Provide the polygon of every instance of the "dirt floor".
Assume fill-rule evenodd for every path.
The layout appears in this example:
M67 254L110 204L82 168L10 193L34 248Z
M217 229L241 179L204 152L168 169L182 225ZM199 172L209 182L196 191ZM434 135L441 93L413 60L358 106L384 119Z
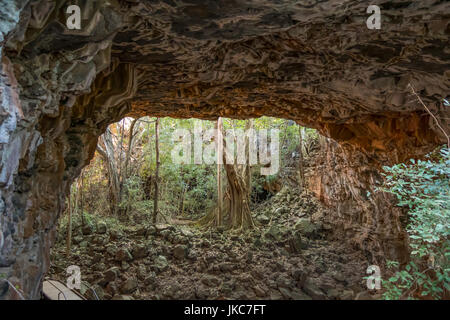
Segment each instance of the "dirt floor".
M240 233L217 230L203 230L179 222L175 225L161 224L132 224L119 229L101 222L94 227L86 226L75 230L71 257L67 258L63 234L52 251L52 264L48 277L67 282L66 268L70 265L80 265L83 285L80 292L92 300L96 297L88 287L94 288L99 299L301 299L366 299L377 298L366 291L364 278L367 264L362 253L341 242L331 242L326 239L331 226L323 225L322 218L327 212L313 196L298 193L289 188L283 188L280 192L254 209L254 217L258 227L251 231Z

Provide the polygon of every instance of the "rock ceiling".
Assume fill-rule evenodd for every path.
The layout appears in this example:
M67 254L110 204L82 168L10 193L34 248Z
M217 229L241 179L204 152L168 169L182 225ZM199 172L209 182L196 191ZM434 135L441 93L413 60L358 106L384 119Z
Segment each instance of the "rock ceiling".
M61 1L58 6L41 4L54 1L34 1L28 28L24 35L18 36L21 56L33 58L39 55L85 51L78 61L89 60L95 53L98 72L112 63L127 63L133 65L136 89L126 100L133 106L128 115L148 115L215 119L218 115L242 118L267 115L293 119L304 125L316 128L339 141L360 145L369 150L378 151L436 143L443 138L416 99L411 96L408 84L412 84L448 127L448 107L445 111L440 101L449 94L450 52L448 45L450 8L448 2L435 0L417 1L332 1L318 0L302 1L282 0L276 1L204 0L168 1L78 1L83 17L81 30L66 30L64 9L73 2ZM369 4L377 4L381 7L382 25L381 30L368 30L366 20L371 15L365 12ZM91 75L81 69L78 76L86 78L84 92L95 74L91 61L83 67L91 69ZM92 45L104 42L101 53Z

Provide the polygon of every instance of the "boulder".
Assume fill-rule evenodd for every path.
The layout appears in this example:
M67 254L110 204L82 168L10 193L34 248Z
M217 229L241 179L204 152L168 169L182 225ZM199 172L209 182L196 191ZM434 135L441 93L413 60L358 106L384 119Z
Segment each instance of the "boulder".
M333 300L337 299L338 297L339 299L339 291L336 289L334 288L330 288L332 289L328 289L326 293L329 298Z
M195 235L189 230L185 228L182 228L180 231L181 234L186 237L191 238Z
M301 291L295 291L291 292L291 298L294 300L312 300L312 298L303 292Z
M168 262L165 256L159 255L154 261L154 265L156 269L160 272L161 272L165 271L168 267Z
M254 291L256 296L259 297L265 297L266 295L266 291L261 288L261 286L257 285L253 288L253 292Z
M137 272L137 276L139 280L144 280L146 276L147 272L145 265L142 264L138 266Z
M124 294L128 294L132 293L137 289L138 285L138 283L136 279L134 278L127 278L123 283L120 288L120 292Z
M173 255L175 258L180 260L185 258L187 255L187 251L188 251L186 246L184 245L177 245L173 250Z
M136 245L138 246L133 247L132 251L132 255L133 259L138 259L145 258L148 254L148 250L146 246L142 244Z
M131 254L128 250L129 249L124 248L120 248L116 253L115 258L117 261L129 261L133 260L133 258Z
M289 289L282 287L280 287L279 290L282 295L284 299L292 299L291 295L291 291Z
M102 234L106 234L107 232L107 226L105 222L99 222L97 225L97 233Z
M355 299L356 300L375 300L375 298L367 291L363 291L356 294Z
M137 235L135 236L146 236L147 230L145 227L146 226L142 226L137 229L135 234Z
M81 230L82 230L82 234L85 235L89 235L93 233L93 227L89 224L87 224L83 226Z
M257 215L256 219L258 222L264 225L268 224L270 222L270 218L265 215L266 214L262 214L258 216Z
M207 275L203 275L200 281L205 285L209 287L217 287L220 283L221 282L220 279L214 276L206 274Z
M274 224L265 232L265 236L266 238L270 238L274 240L279 241L280 240L282 236L282 232L278 226Z
M297 253L302 252L300 251L308 248L308 244L307 240L302 238L301 232L297 230L297 231L293 233L293 234L289 240L289 248L291 251L292 252Z
M349 289L350 290L344 290L340 296L340 299L343 300L353 300L354 296L354 294L353 290Z
M74 244L78 244L82 242L84 238L82 238L84 237L80 235L78 236L73 237L72 241Z
M104 272L103 275L104 280L108 282L112 282L116 280L119 277L120 273L120 269L117 267L112 267Z
M325 294L319 289L312 278L308 277L303 285L303 288L304 292L314 299L317 300L325 300L326 298Z
M294 227L297 230L303 235L307 237L311 237L316 236L320 229L321 229L321 225L318 223L314 223L308 218L300 218L297 222Z

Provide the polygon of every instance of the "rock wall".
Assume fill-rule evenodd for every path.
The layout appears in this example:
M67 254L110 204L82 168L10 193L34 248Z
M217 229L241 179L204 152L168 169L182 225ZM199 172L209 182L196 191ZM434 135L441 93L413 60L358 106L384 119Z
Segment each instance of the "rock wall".
M375 264L383 266L386 259L406 262L409 256L408 239L405 229L406 214L403 210L395 206L396 200L388 194L375 190L383 181L380 171L379 163L366 154L355 148L346 148L329 139L322 150L318 160L316 172L308 177L308 187L322 202L333 209L328 211L325 221L332 226L332 238L339 241L347 239L352 244L366 254L368 264Z
M401 161L409 157L422 155L444 141L443 135L418 103L409 96L408 83L412 84L448 129L450 115L440 102L448 93L450 56L447 47L449 32L449 4L439 0L409 1L372 1L382 7L383 20L382 30L367 30L365 23L367 5L360 1L279 1L275 3L263 0L207 1L75 1L82 9L82 30L68 30L65 24L68 1L33 0L0 0L0 58L0 228L4 242L0 248L0 272L29 299L39 299L40 284L49 264L49 250L54 240L55 226L71 183L93 156L97 139L109 124L125 116L164 116L214 119L218 116L245 118L266 115L292 119L303 125L315 128L339 142L341 150L324 160L324 176L320 178L320 197L331 205L338 204L336 224L347 230L346 237L362 243L368 238L375 238L376 250L365 247L379 257L383 251L394 250L389 239L399 239L398 214L390 209L391 201L377 198L364 212L357 210L372 182L379 177L375 170L381 165ZM15 299L20 297L5 281L0 286L0 299Z

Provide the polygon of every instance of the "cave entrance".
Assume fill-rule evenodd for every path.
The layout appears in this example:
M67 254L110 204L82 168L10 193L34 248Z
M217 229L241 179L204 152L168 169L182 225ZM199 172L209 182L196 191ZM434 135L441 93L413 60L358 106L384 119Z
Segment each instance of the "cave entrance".
M325 205L334 206L330 214L338 238L348 241L365 251L371 264L381 264L386 260L402 260L398 252L405 252L406 236L400 221L402 214L387 195L374 193L374 184L381 180L379 168L422 156L447 140L431 117L442 119L442 128L448 127L449 109L441 103L449 91L448 55L444 54L448 40L448 20L444 1L428 1L382 6L382 14L393 18L383 20L382 30L368 30L365 15L367 7L364 1L349 1L348 5L336 5L335 1L312 1L305 6L289 1L275 1L263 6L242 1L165 1L163 6L157 1L98 1L95 6L83 6L90 1L77 1L82 14L79 30L72 29L74 16L67 15L67 1L41 1L2 1L6 14L2 14L0 92L0 273L21 290L26 298L39 298L43 276L49 268L49 252L54 242L56 226L72 184L95 154L98 139L109 125L127 116L141 116L214 119L219 116L241 118L269 116L291 119L302 125L316 129L340 144L329 141L318 175L310 177L315 191ZM19 299L7 284L0 288L0 298ZM430 112L424 112L424 103Z
M269 161L251 165L249 205L254 223L252 228L241 230L202 224L220 203L217 180L222 179L222 197L226 198L227 177L223 166L229 164L225 155L222 167L217 165L217 121L164 118L143 117L138 119L126 118L109 126L99 140L96 153L90 163L74 182L58 227L58 238L51 254L52 262L48 276L64 282L67 276L66 268L74 265L80 267L82 278L81 293L92 299L215 299L221 297L236 299L334 299L349 298L362 271L363 257L351 260L348 246L328 241L329 226L324 225L322 219L327 210L308 189L308 178L313 174L325 139L314 130L300 127L293 121L267 117L246 120L222 119L223 136L239 140L239 129L248 136L246 152L251 152L249 128L255 129L254 141L257 153L275 151L279 154L269 154ZM300 146L305 178L304 188L300 188ZM158 190L158 220L153 223L155 190ZM279 157L278 171L265 170L273 165L275 155ZM197 139L202 143L202 154L198 156L199 145L185 143ZM158 175L159 189L154 187ZM244 166L250 162L244 161L238 165ZM114 194L117 186L121 195ZM157 170L157 152L160 164Z

